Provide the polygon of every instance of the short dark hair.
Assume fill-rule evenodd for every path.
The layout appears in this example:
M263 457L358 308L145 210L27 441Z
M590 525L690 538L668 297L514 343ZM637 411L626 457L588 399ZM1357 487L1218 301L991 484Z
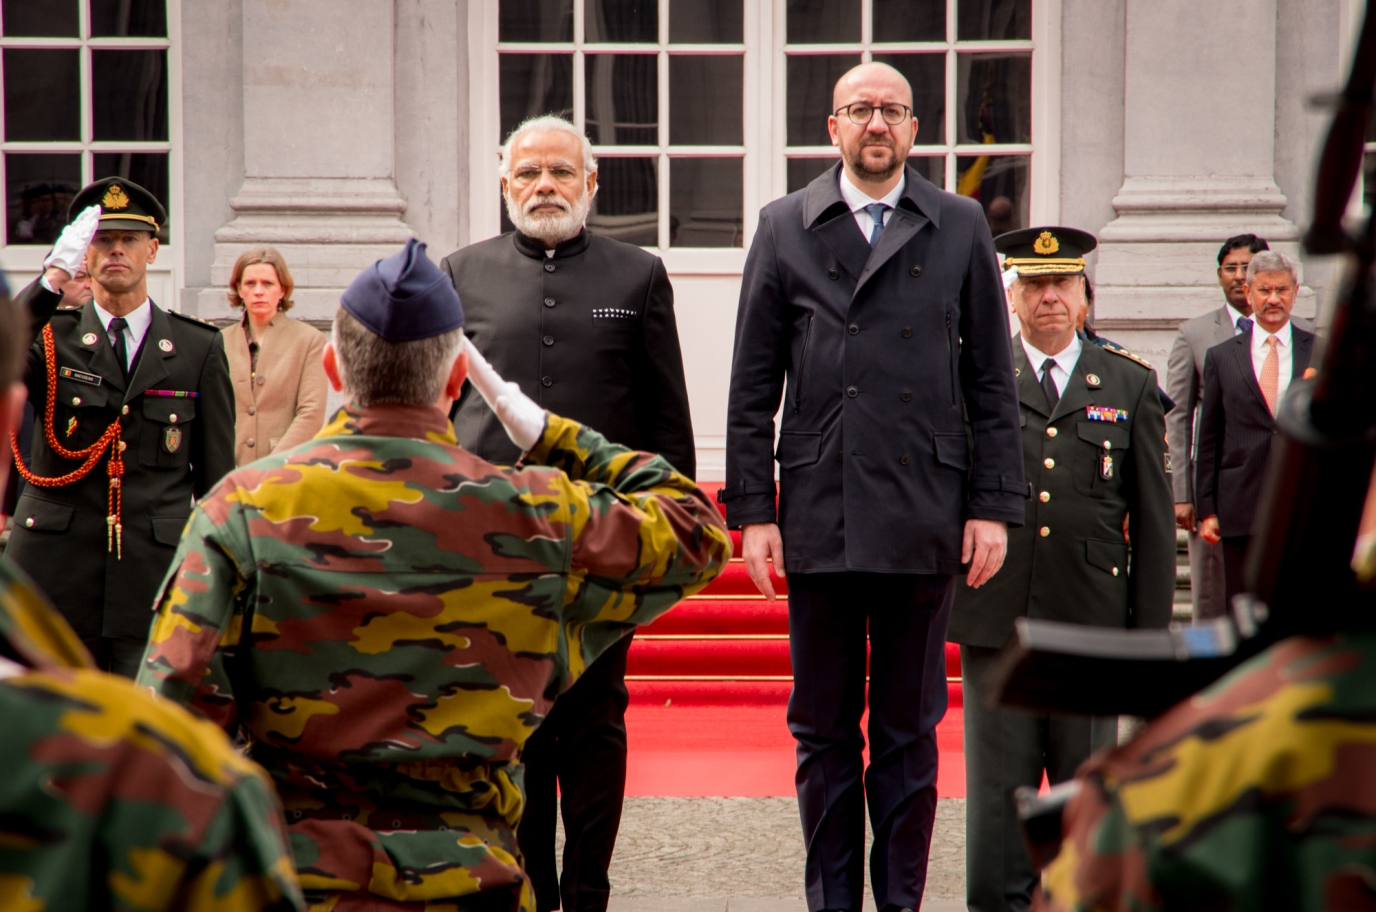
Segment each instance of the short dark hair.
M1253 254L1270 249L1266 240L1254 234L1249 233L1231 237L1225 241L1220 249L1217 258L1220 267L1224 259L1231 251L1245 247Z

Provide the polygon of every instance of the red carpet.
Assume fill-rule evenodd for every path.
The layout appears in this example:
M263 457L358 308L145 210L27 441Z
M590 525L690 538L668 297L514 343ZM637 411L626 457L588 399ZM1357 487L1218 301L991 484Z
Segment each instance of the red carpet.
M795 744L786 726L786 702L791 685L786 601L766 602L757 592L737 558L706 591L685 602L638 634L628 658L628 679L632 702L627 715L629 746L628 795L676 797L721 796L794 796ZM937 730L940 754L939 797L965 797L958 650L947 645L950 709ZM719 485L703 485L712 495ZM740 537L732 533L738 554ZM782 595L782 580L775 583Z

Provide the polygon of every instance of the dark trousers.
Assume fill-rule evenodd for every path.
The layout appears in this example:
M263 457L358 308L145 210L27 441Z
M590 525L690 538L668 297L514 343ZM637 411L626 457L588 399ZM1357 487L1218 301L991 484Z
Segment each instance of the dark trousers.
M1227 611L1231 614L1231 606L1233 597L1246 591L1244 580L1244 571L1245 559L1251 536L1224 537L1222 541Z
M1000 649L961 646L961 666L964 709L967 804L966 860L967 905L970 912L997 912L1028 909L1037 875L1027 854L1012 795L1019 786L1039 787L1044 772L1051 785L1073 778L1077 768L1097 749L1116 742L1116 718L1076 716L989 707L990 679Z
M147 638L92 636L83 635L79 638L94 658L97 667L101 670L132 679L136 677L140 667L141 660L147 644Z
M556 700L552 710L524 747L526 804L517 835L540 912L562 908L568 912L603 912L607 907L610 887L607 875L619 827L625 791L627 744L625 717L628 695L624 680L632 637L627 636L600 656L574 685ZM557 874L555 854L556 814L561 808L565 834L562 877Z
M847 572L788 575L790 648L794 683L788 706L788 725L797 742L796 784L806 849L805 884L809 910L861 910L864 889L864 849L866 801L874 837L869 861L876 906L918 908L923 894L936 803L937 749L935 727L947 708L944 641L954 594L954 577ZM863 767L861 721L866 702L866 635L870 648L868 702L869 768Z

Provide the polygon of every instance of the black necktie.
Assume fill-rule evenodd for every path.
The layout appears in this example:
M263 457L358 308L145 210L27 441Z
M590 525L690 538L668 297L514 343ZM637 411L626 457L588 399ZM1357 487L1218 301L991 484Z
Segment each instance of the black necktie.
M1042 368L1041 386L1048 403L1049 408L1054 409L1059 399L1059 393L1051 374L1051 370L1056 363L1054 359L1049 358L1044 361Z
M116 356L124 377L127 381L129 369L128 364L127 349L124 331L128 324L124 318L115 317L109 322L108 331L114 338L113 345Z

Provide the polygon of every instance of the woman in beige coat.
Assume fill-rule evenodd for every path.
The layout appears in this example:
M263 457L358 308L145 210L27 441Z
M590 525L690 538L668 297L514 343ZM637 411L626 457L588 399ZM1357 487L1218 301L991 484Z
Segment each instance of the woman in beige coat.
M222 329L236 400L236 465L241 466L280 450L290 449L309 440L321 430L325 421L328 383L321 363L325 336L311 325L288 317L294 284L282 255L270 247L247 250L238 258L231 276L229 299L233 306L245 309L244 319Z

